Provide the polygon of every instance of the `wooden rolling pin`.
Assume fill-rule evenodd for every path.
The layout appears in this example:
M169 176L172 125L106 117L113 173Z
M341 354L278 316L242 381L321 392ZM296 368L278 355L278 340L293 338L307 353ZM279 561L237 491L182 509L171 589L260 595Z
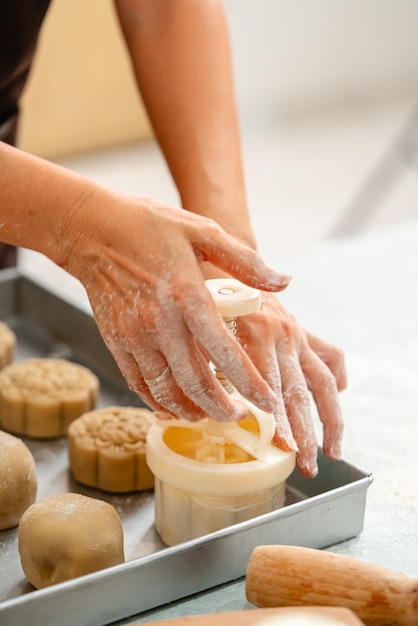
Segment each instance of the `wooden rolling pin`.
M249 602L259 607L301 606L308 605L345 607L351 610L368 626L418 626L418 580L393 571L346 556L314 549L290 546L267 545L255 547L249 561L246 576L246 595Z
M293 607L287 608L246 609L245 610L167 619L161 621L151 622L152 626L208 626L315 626L362 626L362 622L350 611L344 608L326 607Z

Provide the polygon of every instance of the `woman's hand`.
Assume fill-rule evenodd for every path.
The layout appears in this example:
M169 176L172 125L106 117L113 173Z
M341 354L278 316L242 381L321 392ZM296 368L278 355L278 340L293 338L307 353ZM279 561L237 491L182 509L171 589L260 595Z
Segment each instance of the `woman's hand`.
M341 455L341 445L343 430L343 424L338 397L338 392L346 387L347 381L343 354L341 350L305 331L272 294L264 294L262 307L258 312L238 319L237 324L239 341L268 384L275 392L279 402L275 411L276 425L275 443L281 448L286 450L298 448L297 461L298 470L304 475L311 477L317 473L317 445L310 403L310 393L314 399L323 427L323 452L329 459L339 459Z
M227 330L205 285L199 262L207 261L249 285L264 290L280 290L287 286L288 278L268 268L257 253L229 236L214 221L149 200L106 194L99 188L77 211L73 210L65 228L70 245L64 266L85 285L101 334L129 385L150 407L195 421L208 414L219 420L235 420L246 415L245 407L231 399L215 378L209 366L208 358L221 368L240 393L264 410L271 411L275 408L276 397L245 352Z

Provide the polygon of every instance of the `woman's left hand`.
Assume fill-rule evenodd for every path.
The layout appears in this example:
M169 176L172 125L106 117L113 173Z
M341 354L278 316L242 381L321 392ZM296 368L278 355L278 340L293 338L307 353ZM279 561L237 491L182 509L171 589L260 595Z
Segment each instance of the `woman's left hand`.
M323 428L323 452L329 459L338 460L341 456L341 446L343 431L343 422L338 396L338 392L344 389L347 383L343 352L340 349L304 330L273 294L264 293L262 308L255 313L237 319L237 336L245 350L263 377L276 394L279 402L275 413L276 425L275 444L284 450L297 449L297 466L302 475L311 477L317 474L317 456L318 446L316 438L310 400L310 393L315 402Z

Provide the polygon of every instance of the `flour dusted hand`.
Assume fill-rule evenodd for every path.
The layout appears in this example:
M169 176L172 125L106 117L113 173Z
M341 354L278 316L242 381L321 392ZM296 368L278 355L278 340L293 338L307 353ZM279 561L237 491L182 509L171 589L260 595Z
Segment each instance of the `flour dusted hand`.
M276 404L274 394L244 351L227 330L205 286L199 262L208 261L249 285L268 291L277 291L287 286L288 278L269 269L255 251L237 242L223 231L214 221L146 199L116 196L98 191L88 202L88 211L73 211L66 230L72 244L65 266L82 281L87 291L95 317L105 342L112 353L130 387L153 409L161 409L190 420L201 419L206 413L219 420L235 420L246 414L245 408L226 393L215 378L209 366L208 358L222 369L241 394L263 409L271 412ZM83 223L84 231L77 230L77 223Z
M206 261L248 285L266 291L279 291L287 286L289 279L269 268L254 250L238 242L213 220L148 199L114 193L80 175L6 145L0 145L0 161L2 168L2 182L7 192L7 201L2 208L1 240L9 244L25 247L41 252L81 281L87 291L97 323L104 339L131 388L153 409L163 409L192 420L201 418L205 412L220 420L235 420L246 414L246 409L232 400L215 379L209 366L208 358L222 369L239 391L262 409L273 410L276 402L274 394L245 353L229 334L206 287L200 264Z
M329 458L335 460L340 458L343 429L343 421L337 393L345 388L347 382L343 352L329 343L307 332L272 294L264 294L262 307L259 312L238 319L238 338L253 362L258 368L264 378L275 391L278 399L275 415L277 424L275 439L277 445L286 450L291 449L293 438L298 446L297 465L301 473L306 476L314 476L317 471L317 454L318 450L310 402L310 393L314 399L323 427L323 452ZM257 337L263 337L263 342L258 341Z

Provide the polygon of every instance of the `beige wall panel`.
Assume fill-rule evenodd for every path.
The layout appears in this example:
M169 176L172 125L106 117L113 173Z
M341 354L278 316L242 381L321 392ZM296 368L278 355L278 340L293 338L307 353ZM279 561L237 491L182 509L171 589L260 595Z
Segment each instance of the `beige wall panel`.
M52 158L151 137L151 130L135 84L129 58L111 0L53 0L42 30L34 65L22 100L22 113L18 143L21 148L44 157Z

